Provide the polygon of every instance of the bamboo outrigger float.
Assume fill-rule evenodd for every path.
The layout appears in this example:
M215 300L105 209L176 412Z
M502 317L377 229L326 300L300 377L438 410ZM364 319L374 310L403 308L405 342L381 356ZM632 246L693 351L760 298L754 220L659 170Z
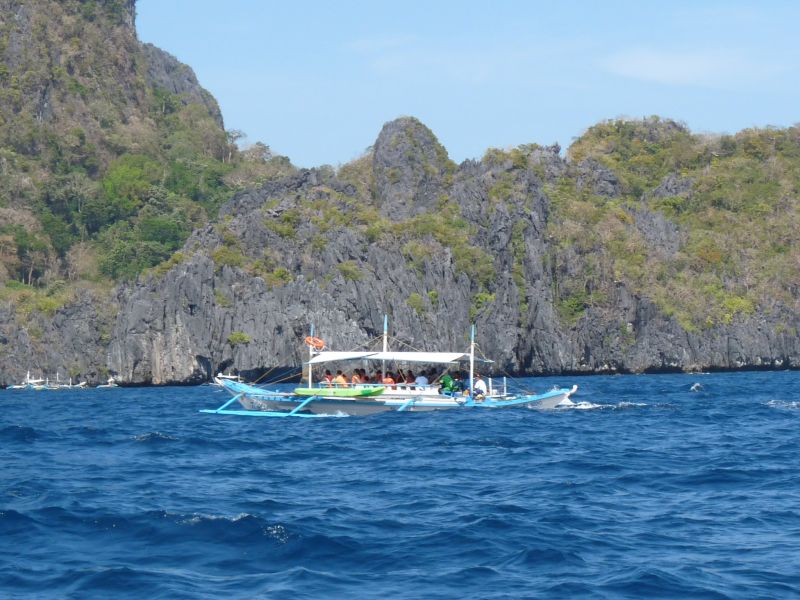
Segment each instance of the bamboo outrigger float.
M570 396L577 391L577 385L570 388L557 388L542 394L508 394L506 385L500 390L494 389L491 379L486 393L475 393L475 362L492 363L475 357L475 325L471 327L470 348L468 353L448 352L396 352L388 350L388 322L384 317L383 351L342 352L325 350L323 342L314 336L313 328L306 341L309 351L307 387L296 388L293 393L267 390L257 386L229 379L218 379L217 383L232 394L231 398L217 409L208 409L199 411L204 413L264 417L299 417L304 418L366 415L384 412L413 412L465 408L497 408L520 407L554 408L560 405L571 405ZM313 366L329 363L339 363L346 361L380 361L383 366L387 361L402 364L410 363L446 366L469 361L468 388L457 391L444 390L440 385L420 385L416 383L362 383L337 385L324 381L315 386L313 382ZM241 408L231 408L237 401Z

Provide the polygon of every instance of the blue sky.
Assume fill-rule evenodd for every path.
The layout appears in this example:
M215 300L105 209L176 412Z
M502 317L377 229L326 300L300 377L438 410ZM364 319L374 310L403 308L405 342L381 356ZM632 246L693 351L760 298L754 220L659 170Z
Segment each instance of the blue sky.
M800 2L630 2L416 1L394 2L277 2L253 0L137 0L139 39L156 45L193 67L200 81L219 101L227 128L245 131L248 142L262 141L300 166L339 165L358 157L375 140L384 122L405 115L415 116L431 128L456 162L482 156L487 148L558 142L565 148L590 125L607 118L658 115L684 121L696 132L733 133L746 127L787 126L800 121Z

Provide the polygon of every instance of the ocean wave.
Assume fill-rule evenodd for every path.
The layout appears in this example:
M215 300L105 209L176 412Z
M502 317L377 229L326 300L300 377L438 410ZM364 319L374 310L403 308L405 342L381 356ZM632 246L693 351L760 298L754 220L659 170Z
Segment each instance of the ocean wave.
M4 442L19 443L31 443L43 436L43 432L37 431L34 427L15 425L7 426L0 429L0 441Z
M168 434L157 431L149 432L132 437L134 441L142 443L157 443L178 441L178 438Z
M766 402L766 406L777 409L784 410L800 410L800 401L790 401L774 399Z
M672 375L583 378L581 400L600 408L572 411L507 410L398 414L342 420L241 419L195 414L209 400L208 391L198 388L118 389L113 411L99 403L25 404L25 409L0 413L0 447L5 449L0 494L0 589L10 597L59 598L157 597L166 598L460 598L479 599L527 597L786 597L800 595L795 557L799 552L796 491L800 468L795 456L800 372L768 374L716 374L703 378L703 395L686 393L697 376ZM157 410L167 397L174 411Z
M609 404L597 404L587 401L578 401L580 402L561 403L554 408L554 410L562 411L563 410L593 410L615 408L615 405Z
M587 563L578 552L546 547L536 547L520 550L503 560L500 564L505 568L512 566L539 569L543 568L547 565L557 565L579 567Z
M713 598L728 599L727 595L697 584L695 578L691 578L675 572L651 566L644 566L627 570L609 577L599 586L600 590L615 594L621 594L633 597L654 597Z

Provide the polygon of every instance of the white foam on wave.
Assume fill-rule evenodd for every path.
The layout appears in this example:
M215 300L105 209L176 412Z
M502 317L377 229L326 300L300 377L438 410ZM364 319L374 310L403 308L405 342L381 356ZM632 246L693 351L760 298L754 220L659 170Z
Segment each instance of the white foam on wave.
M289 539L289 533L283 525L278 524L265 527L263 530L265 536L270 537L281 543L286 543Z
M180 525L186 525L195 526L201 523L211 521L225 521L233 524L245 519L258 519L260 518L249 513L240 513L234 516L216 515L201 513L195 513L188 518L180 519L176 522ZM264 536L272 538L281 543L286 543L289 539L289 533L283 525L279 524L275 524L262 527L262 532Z
M800 401L790 401L774 399L767 402L766 405L772 408L787 410L800 410Z
M138 442L165 441L177 441L178 438L172 436L158 431L141 434L133 437L133 439Z
M255 518L254 515L247 513L240 513L236 516L214 515L202 513L194 513L192 516L178 521L179 524L194 525L204 521L215 521L222 520L234 523L246 518Z
M598 404L587 401L581 401L575 402L568 399L561 402L553 408L557 410L592 410L608 408L613 408L614 405L606 404Z
M597 404L586 401L581 401L573 404L575 405L567 408L574 410L590 410L601 409L605 408L612 407L612 405Z
M577 402L567 399L562 401L554 407L547 409L533 405L529 407L536 410L554 410L558 411L567 410L593 410L620 409L641 408L650 406L646 403L628 402L621 402L617 404L603 403L595 403L587 401L581 401Z

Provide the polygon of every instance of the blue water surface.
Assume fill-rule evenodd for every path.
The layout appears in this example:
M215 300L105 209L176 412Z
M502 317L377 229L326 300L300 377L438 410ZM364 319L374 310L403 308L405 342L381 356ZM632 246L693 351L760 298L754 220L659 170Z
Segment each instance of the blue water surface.
M359 418L271 419L198 414L198 409L219 407L227 397L217 387L112 389L51 392L0 391L0 595L4 598L567 598L695 597L704 598L800 597L800 372L538 378L517 381L537 391L578 382L577 408L552 411L521 409L393 413Z

